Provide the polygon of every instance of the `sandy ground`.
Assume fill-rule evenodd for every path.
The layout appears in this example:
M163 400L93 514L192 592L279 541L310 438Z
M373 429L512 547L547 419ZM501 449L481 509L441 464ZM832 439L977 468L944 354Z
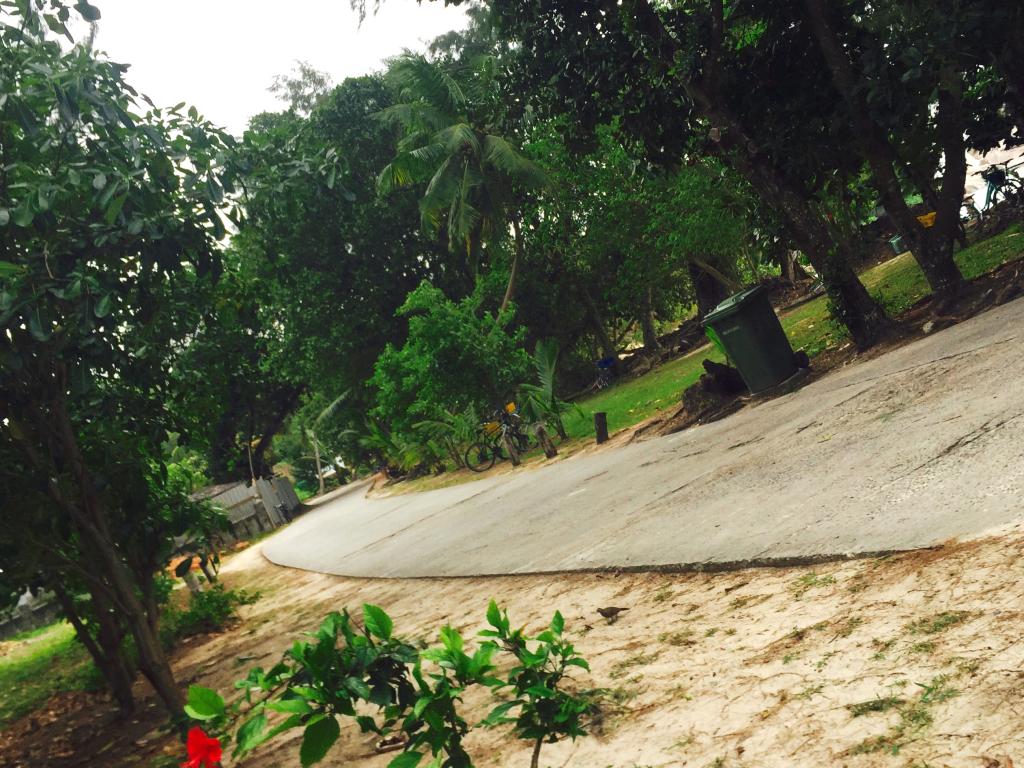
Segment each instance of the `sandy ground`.
M482 626L486 602L493 597L509 609L512 619L537 631L557 608L566 615L568 631L594 671L577 677L580 687L608 689L600 723L591 735L572 743L545 747L541 765L630 768L646 766L908 766L1005 767L1024 761L1024 616L1022 612L1024 527L1016 526L985 538L912 553L805 568L747 570L713 574L571 574L468 579L379 580L353 579L279 568L264 561L257 547L233 558L222 575L229 586L261 589L263 596L232 631L187 643L175 657L179 679L226 690L252 666L270 666L294 637L317 626L324 613L373 601L389 610L401 635L434 641L438 628L448 622L470 637ZM67 766L103 765L148 765L180 758L182 748L153 727L161 721L156 707L130 725L113 721L105 704L83 696L16 724L0 737L0 765ZM475 733L469 742L478 766L528 766L529 748L501 730ZM348 725L325 765L384 768L390 756L373 754L373 741ZM243 763L259 768L298 766L298 743L286 736ZM630 609L610 626L595 611L608 604ZM485 712L490 700L473 697L466 703L471 720ZM58 758L38 759L44 747Z

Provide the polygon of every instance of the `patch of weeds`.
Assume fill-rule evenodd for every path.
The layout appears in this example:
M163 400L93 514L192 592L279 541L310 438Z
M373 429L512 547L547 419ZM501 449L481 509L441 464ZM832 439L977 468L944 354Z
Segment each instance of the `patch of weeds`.
M678 699L688 701L692 701L693 697L689 693L686 687L682 685L676 685L671 688L668 693L673 700Z
M968 659L961 657L953 657L948 663L954 665L958 675L964 674L969 675L973 675L979 668L982 662L978 659Z
M925 655L931 654L935 649L935 644L930 641L922 641L911 645L907 650L911 653Z
M694 736L692 734L688 734L688 735L674 743L671 748L676 749L684 750L693 744L695 740Z
M872 647L876 649L875 653L872 655L871 659L876 661L883 660L886 658L885 654L890 650L896 641L892 639L884 641L874 638L871 642Z
M795 598L799 599L812 589L818 588L835 584L835 577L830 575L820 576L814 571L804 574L794 581L791 588Z
M784 655L782 661L783 665L787 665L799 658L800 654L797 652L791 652Z
M880 697L870 700L849 705L846 707L853 717L860 717L868 714L885 712L893 708L901 705L905 703L904 699L892 696Z
M614 663L611 668L609 675L612 679L618 679L624 677L629 669L637 666L649 664L657 659L660 654L660 650L647 654L640 652Z
M705 637L711 637L718 633L718 627L711 627L705 631Z
M716 758L712 762L708 764L707 768L724 768L725 764L725 759L721 756Z
M824 688L824 684L818 684L814 686L808 686L795 695L797 699L809 700L821 692Z
M669 600L675 595L668 586L663 586L652 596L652 601L656 603L661 603Z
M838 638L844 638L848 637L863 623L863 619L857 616L853 616L846 619L846 620L837 630L835 637Z
M969 615L967 611L946 611L932 616L919 619L906 626L907 631L913 634L926 634L930 635L940 633L951 627L961 623L966 620Z
M725 634L729 636L735 635L738 631L734 628L729 628L725 630Z
M883 751L895 755L906 745L917 738L920 732L933 725L934 718L930 710L932 705L946 701L958 695L958 690L949 686L949 677L944 675L933 678L928 684L917 683L922 690L918 697L909 701L900 700L893 697L876 700L897 702L886 708L896 708L899 712L899 721L885 734L867 739L849 750L849 754L865 754ZM859 714L873 711L885 711L874 709L869 709ZM865 706L874 702L864 702Z
M658 636L658 641L671 646L689 646L695 644L693 638L693 630L688 628L677 631L662 633Z
M920 697L920 701L927 704L944 702L955 697L960 694L958 690L949 686L949 677L945 675L941 675L934 678L930 683L926 684L919 683L917 684L922 690Z
M814 664L816 671L821 672L828 663L831 658L838 653L834 651L830 651Z
M750 596L738 596L729 602L729 608L733 610L738 610L749 604L754 598Z

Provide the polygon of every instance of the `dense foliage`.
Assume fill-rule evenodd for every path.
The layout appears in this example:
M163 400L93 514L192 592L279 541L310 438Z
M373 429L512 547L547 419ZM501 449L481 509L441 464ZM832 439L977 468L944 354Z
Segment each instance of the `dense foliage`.
M169 557L183 552L209 563L223 516L189 497L200 484L292 471L312 491L370 468L413 473L458 467L488 414L514 399L525 425L563 435L568 396L596 384L598 360L664 360L663 332L707 310L743 285L803 267L827 289L836 318L860 347L875 343L890 321L857 277L866 221L880 214L912 249L941 307L955 300L963 282L952 252L967 237L960 221L966 152L1024 143L1024 10L997 0L919 3L908 0L687 0L671 4L637 0L580 4L571 0L498 0L470 6L470 26L390 62L385 71L330 85L329 78L305 64L271 85L288 107L254 117L242 138L229 137L183 104L159 109L125 82L125 69L68 32L72 13L96 23L101 11L85 0L0 0L0 487L6 524L0 535L0 587L6 603L27 587L52 590L122 708L129 711L136 665L176 717L185 705L158 638ZM440 676L396 682L394 707L432 696L406 725L411 745L438 754L426 713L451 704L467 681L460 638L449 632L432 660L449 664ZM576 735L531 693L564 673L564 665L536 669L509 627L490 621L519 666L504 685L515 691L521 735ZM323 631L366 649L390 638L370 629L359 638L341 616ZM552 625L546 658L571 657ZM417 664L414 652L388 645L389 663ZM329 737L332 718L301 722ZM331 707L366 698L357 686ZM210 592L207 609L218 611L222 593ZM447 741L451 765L466 761ZM919 218L914 199L936 216Z

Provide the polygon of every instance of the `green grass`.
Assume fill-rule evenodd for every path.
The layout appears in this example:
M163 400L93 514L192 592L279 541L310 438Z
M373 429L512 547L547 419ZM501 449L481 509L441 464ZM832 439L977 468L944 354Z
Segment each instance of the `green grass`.
M65 622L58 622L47 627L17 636L11 640L0 642L0 729L38 708L54 693L89 689L96 677L91 660L83 647L75 641L73 628Z
M581 412L573 412L565 421L567 431L571 439L588 438L593 434L592 414L598 411L606 411L610 432L630 427L668 408L677 406L684 390L698 380L703 371L701 364L706 357L721 362L721 354L708 345L657 368L646 375L624 381L579 402ZM925 278L911 254L905 253L863 273L861 277L869 292L879 300L890 314L899 314L930 293ZM826 298L820 297L782 315L781 322L794 349L804 349L810 357L846 341L846 332L828 315ZM974 279L1024 255L1024 236L1021 225L1015 224L1003 233L959 252L955 257L966 279Z

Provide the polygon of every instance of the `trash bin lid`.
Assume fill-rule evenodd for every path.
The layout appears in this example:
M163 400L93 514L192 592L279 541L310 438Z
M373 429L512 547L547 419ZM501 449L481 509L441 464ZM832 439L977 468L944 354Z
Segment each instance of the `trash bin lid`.
M727 317L737 312L742 309L744 305L754 298L762 294L765 290L764 286L760 284L742 291L724 300L706 315L702 321L702 325Z

